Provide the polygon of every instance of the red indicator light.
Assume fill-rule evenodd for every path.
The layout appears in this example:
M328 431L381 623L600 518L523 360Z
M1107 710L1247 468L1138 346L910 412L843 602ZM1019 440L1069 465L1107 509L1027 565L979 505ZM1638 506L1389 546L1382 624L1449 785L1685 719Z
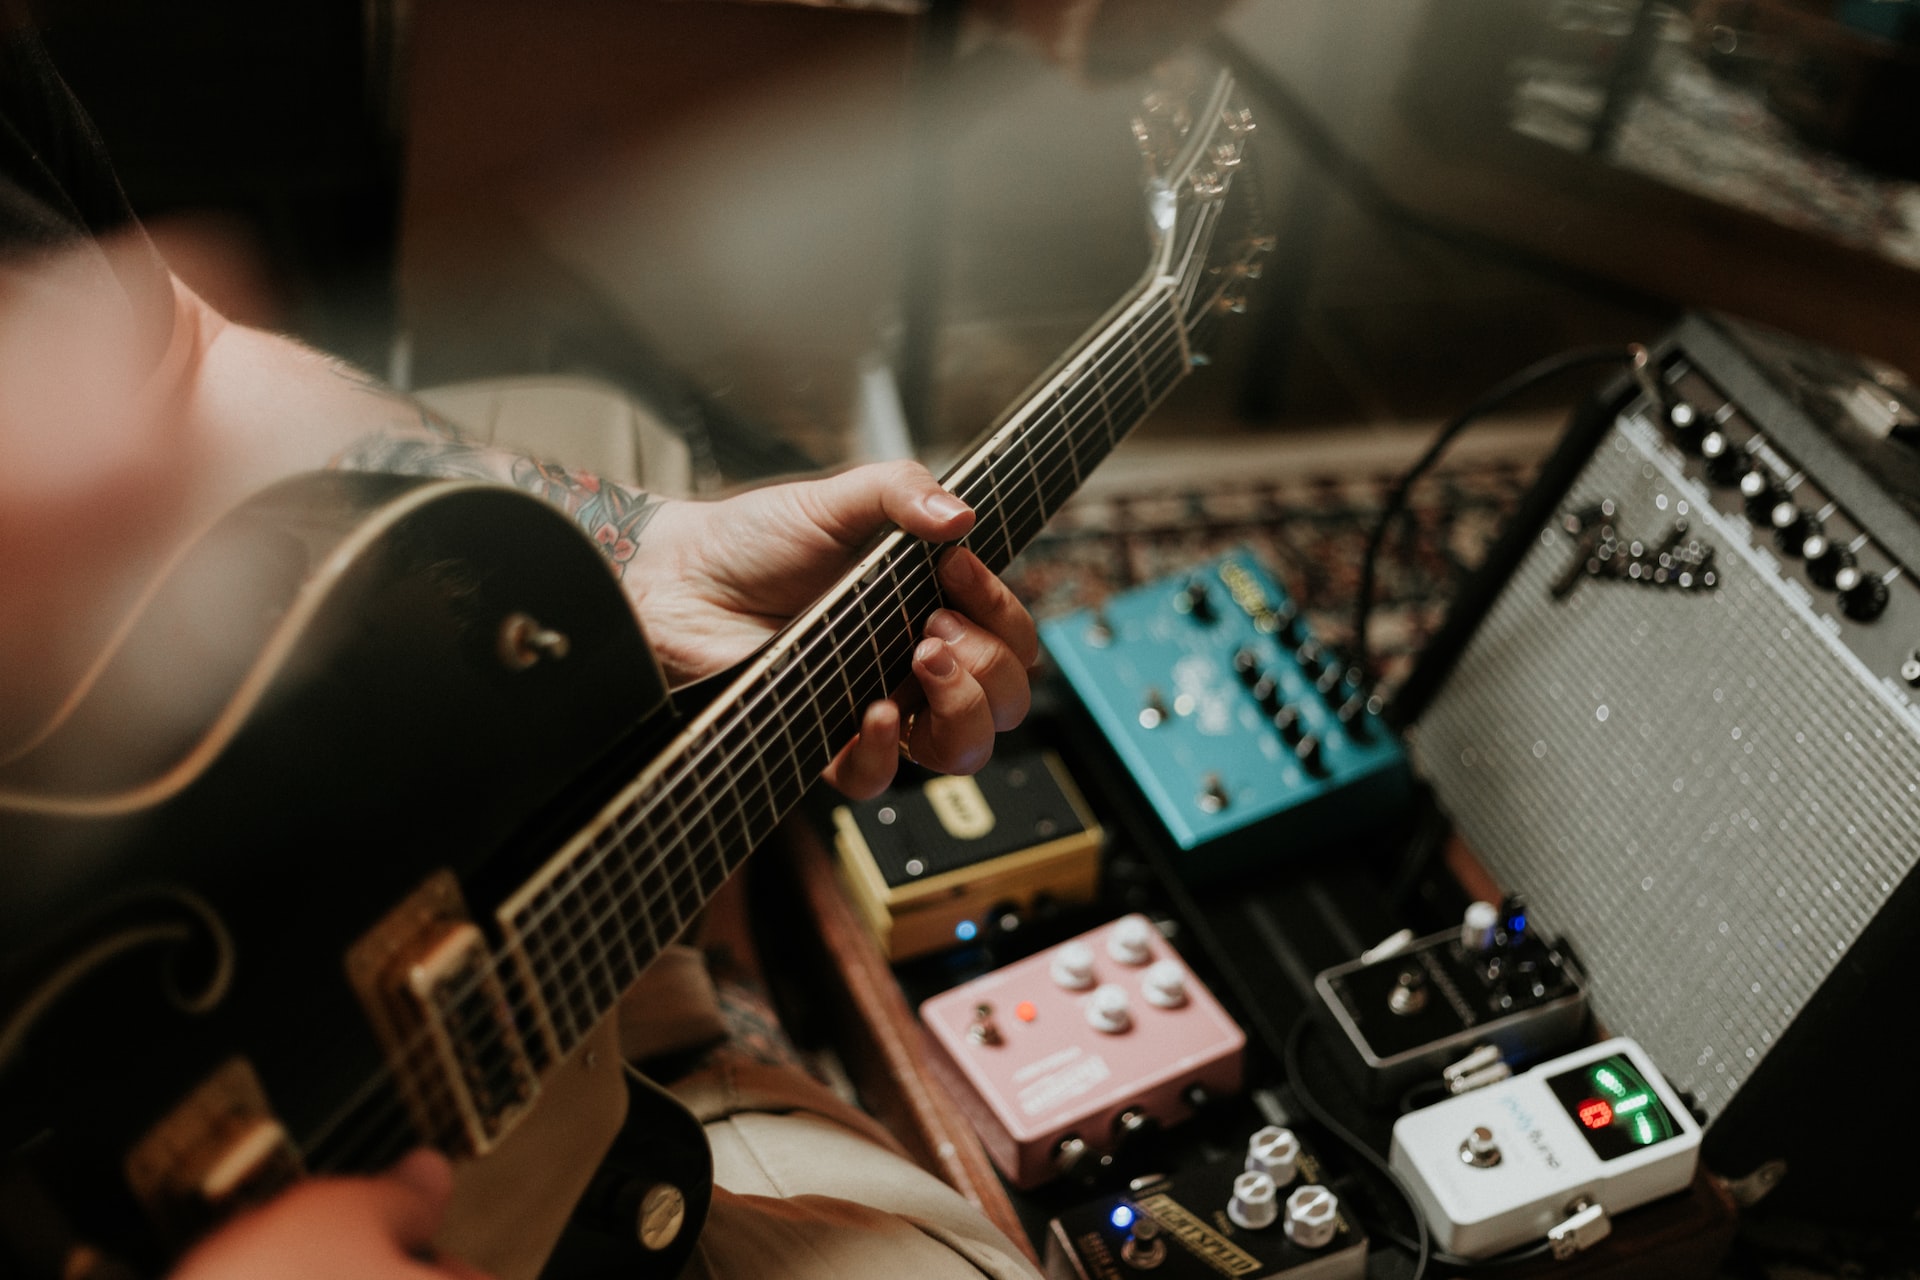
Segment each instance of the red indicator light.
M1022 1001L1017 1004L1014 1011L1016 1018L1021 1021L1029 1023L1035 1020L1037 1016L1036 1006L1031 1001Z
M1608 1102L1595 1097L1581 1104L1577 1113L1579 1121L1586 1127L1593 1130L1603 1129L1612 1124L1614 1117L1614 1110Z

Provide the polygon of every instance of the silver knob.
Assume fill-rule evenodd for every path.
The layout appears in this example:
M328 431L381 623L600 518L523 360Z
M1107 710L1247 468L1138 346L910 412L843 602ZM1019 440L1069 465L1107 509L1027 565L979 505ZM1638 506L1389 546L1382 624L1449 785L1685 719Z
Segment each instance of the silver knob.
M1296 1189L1287 1197L1284 1230L1289 1240L1303 1248L1319 1248L1331 1241L1338 1227L1338 1201L1336 1196L1323 1186L1307 1185Z
M1277 1186L1285 1186L1293 1181L1299 1146L1297 1138L1289 1129L1269 1125L1258 1130L1250 1137L1245 1165L1246 1169L1268 1174Z
M1086 1003L1085 1014L1087 1020L1096 1030L1109 1034L1117 1034L1127 1031L1131 1024L1129 1002L1126 991L1116 984L1105 984L1096 988Z
M1111 958L1125 966L1145 966L1152 958L1152 943L1155 933L1153 926L1140 916L1123 918L1108 935L1107 950Z
M1049 964L1049 976L1059 986L1067 990L1086 990L1094 984L1094 952L1085 943L1071 942L1058 947Z
M1498 906L1488 901L1475 901L1467 907L1463 916L1460 937L1462 947L1468 951L1482 952L1493 948L1498 920Z
M1227 1210L1228 1217L1237 1226L1250 1230L1259 1230L1270 1226L1278 1217L1279 1207L1275 1182L1268 1174L1258 1171L1248 1171L1236 1176Z

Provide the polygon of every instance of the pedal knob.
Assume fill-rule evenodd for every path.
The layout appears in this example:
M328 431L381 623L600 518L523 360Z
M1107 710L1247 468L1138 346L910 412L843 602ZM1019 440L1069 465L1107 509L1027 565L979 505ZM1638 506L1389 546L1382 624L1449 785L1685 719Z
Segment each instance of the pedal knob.
M1281 708L1281 702L1278 681L1269 673L1257 676L1250 689L1256 702L1265 714L1271 716Z
M1130 1004L1126 991L1116 984L1104 984L1094 989L1085 1006L1087 1020L1096 1030L1109 1034L1117 1034L1127 1031L1131 1025Z
M1163 959L1147 969L1142 980L1142 993L1149 1004L1165 1009L1180 1008L1188 1001L1184 971L1177 962Z
M1107 951L1113 960L1128 966L1140 966L1148 964L1153 957L1152 944L1156 935L1153 926L1144 919L1134 915L1120 921L1108 936Z
M1248 1230L1259 1230L1270 1226L1280 1214L1275 1182L1268 1174L1258 1171L1247 1171L1236 1177L1227 1210L1228 1217L1235 1225Z
M1295 755L1301 765L1309 774L1317 777L1323 775L1326 771L1323 746L1318 737L1310 734L1304 736L1294 744Z
M1236 651L1231 661L1237 677L1245 684L1251 687L1261 679L1261 664L1260 655L1253 648L1244 646Z
M1462 920L1460 941L1463 948L1472 952L1489 952L1496 944L1496 933L1499 920L1499 909L1495 904L1484 901L1475 901L1467 907Z
M1203 623L1211 623L1216 619L1210 595L1205 582L1195 578L1176 596L1175 608L1192 616Z
M1287 1197L1284 1230L1289 1240L1303 1248L1319 1248L1331 1241L1338 1227L1338 1199L1326 1187L1307 1185L1296 1189Z
M1064 989L1073 991L1086 990L1094 985L1094 952L1083 942L1070 942L1059 947L1053 955L1049 965L1049 975L1056 984Z
M1299 1149L1298 1140L1290 1130L1279 1126L1268 1125L1258 1130L1250 1136L1245 1166L1247 1170L1264 1173L1270 1177L1276 1186L1284 1186L1292 1182L1295 1175L1295 1164Z

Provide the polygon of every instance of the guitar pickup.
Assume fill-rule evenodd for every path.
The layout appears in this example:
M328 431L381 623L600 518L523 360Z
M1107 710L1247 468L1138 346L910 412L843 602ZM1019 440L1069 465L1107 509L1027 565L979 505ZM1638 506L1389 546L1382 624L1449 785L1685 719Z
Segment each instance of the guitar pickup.
M129 1188L167 1238L184 1243L248 1207L261 1203L302 1176L301 1162L286 1131L272 1111L256 1073L245 1060L235 1058L225 1063L182 1101L129 1151L125 1164Z
M459 916L458 890L448 874L426 884L355 945L348 958L349 972L388 1055L401 1091L421 1135L453 1154L482 1155L491 1150L530 1108L540 1086L486 939L475 925Z

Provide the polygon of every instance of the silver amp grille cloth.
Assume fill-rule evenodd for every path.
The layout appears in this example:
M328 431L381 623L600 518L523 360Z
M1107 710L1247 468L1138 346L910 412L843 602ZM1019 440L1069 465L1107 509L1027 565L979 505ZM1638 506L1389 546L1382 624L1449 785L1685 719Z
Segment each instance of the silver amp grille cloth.
M1567 935L1588 970L1597 1014L1612 1032L1632 1035L1715 1118L1916 861L1920 741L1822 627L1743 554L1744 533L1722 517L1692 510L1693 532L1716 547L1722 582L1716 593L1686 594L1623 582L1584 580L1568 600L1553 601L1548 587L1573 557L1573 540L1559 528L1544 529L1416 731L1418 760L1463 835L1505 887L1525 893L1550 931ZM1624 422L1608 433L1560 509L1614 497L1623 536L1659 538L1687 493L1650 460L1642 424Z

